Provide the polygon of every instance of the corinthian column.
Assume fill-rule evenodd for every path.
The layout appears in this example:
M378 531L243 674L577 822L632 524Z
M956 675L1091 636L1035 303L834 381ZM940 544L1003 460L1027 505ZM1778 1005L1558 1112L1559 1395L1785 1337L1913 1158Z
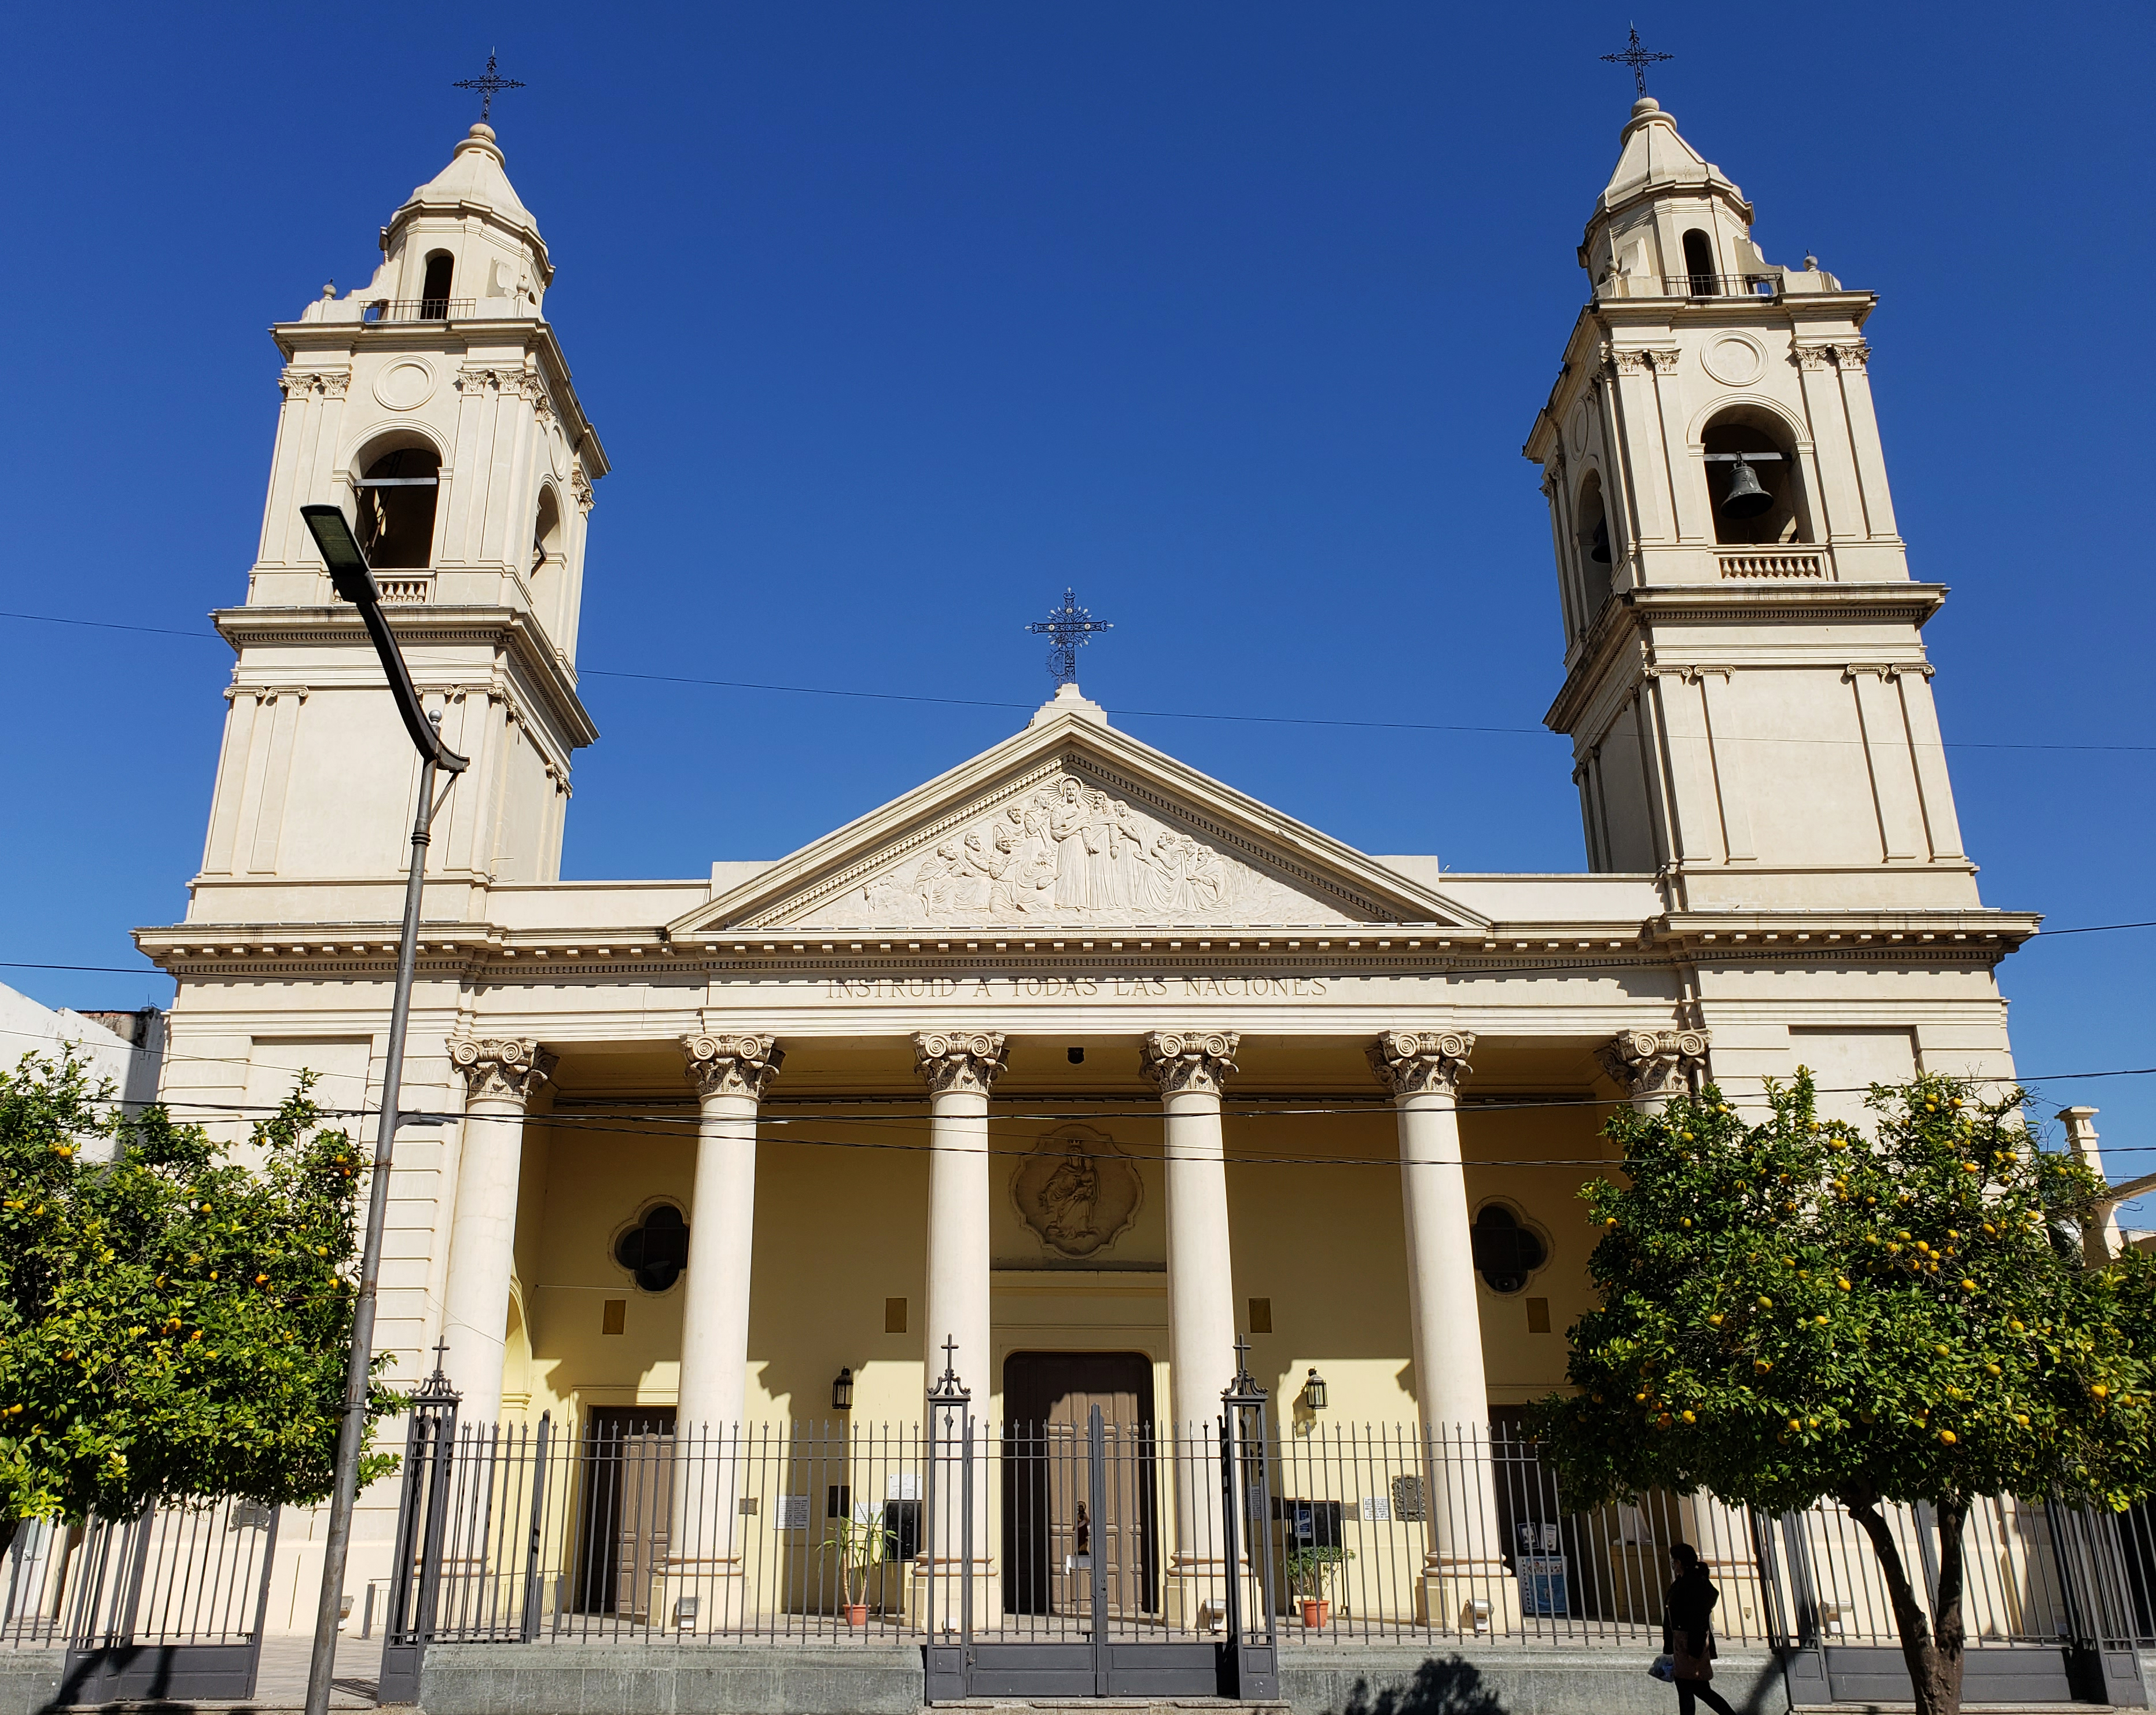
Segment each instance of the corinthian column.
M687 1076L699 1094L700 1124L690 1220L690 1249L683 1281L683 1324L669 1539L658 1607L677 1630L730 1630L745 1620L748 1595L742 1574L738 1497L742 1479L747 1350L751 1291L757 1117L762 1096L784 1058L768 1034L692 1035L680 1039Z
M770 1035L692 1035L681 1040L688 1076L699 1094L700 1122L691 1205L689 1257L684 1276L682 1342L677 1422L682 1430L732 1430L743 1420L753 1233L757 1116L762 1096L785 1057Z
M1477 1290L1456 1109L1457 1083L1468 1074L1476 1037L1465 1031L1397 1030L1383 1033L1368 1050L1369 1063L1396 1101L1413 1357L1425 1445L1428 1544L1422 1588L1424 1618L1438 1627L1463 1630L1509 1629L1518 1612L1516 1588L1507 1574L1487 1445L1489 1415Z
M1688 1092L1692 1072L1704 1068L1712 1038L1708 1031L1641 1029L1621 1032L1597 1052L1602 1066L1625 1092L1631 1107L1643 1114L1660 1113L1671 1098Z
M467 1090L444 1305L444 1369L462 1395L460 1421L491 1425L500 1415L524 1124L529 1098L551 1075L557 1060L533 1040L454 1038L447 1044L452 1063L465 1079Z
M972 1537L963 1553L973 1560L974 1620L1001 1614L1000 1592L994 1588L988 1498L988 1461L982 1434L995 1382L992 1347L990 1291L991 1254L988 1111L990 1091L1005 1062L1005 1035L996 1031L952 1030L920 1033L914 1038L916 1070L931 1094L931 1119L926 1314L923 1332L927 1376L932 1381L951 1366L973 1394L976 1442L972 1487ZM959 1496L962 1446L938 1445L931 1455L938 1461L937 1517L929 1521L931 1575L942 1579L935 1603L938 1615L957 1617L961 1588L959 1557L951 1551L964 1516Z
M1141 1063L1160 1091L1163 1106L1172 1433L1176 1448L1177 1531L1168 1590L1171 1623L1209 1630L1224 1608L1224 1557L1218 1471L1198 1454L1198 1445L1209 1442L1236 1366L1233 1284L1220 1101L1240 1040L1237 1033L1220 1031L1154 1032L1144 1038Z

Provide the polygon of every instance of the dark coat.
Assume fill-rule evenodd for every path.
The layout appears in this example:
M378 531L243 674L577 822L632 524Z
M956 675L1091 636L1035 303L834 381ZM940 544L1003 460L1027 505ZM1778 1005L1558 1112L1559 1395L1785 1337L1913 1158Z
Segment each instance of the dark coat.
M1673 1653L1681 1634L1686 1653L1698 1659L1707 1656L1712 1612L1720 1595L1702 1569L1697 1569L1674 1579L1666 1594L1663 1650Z

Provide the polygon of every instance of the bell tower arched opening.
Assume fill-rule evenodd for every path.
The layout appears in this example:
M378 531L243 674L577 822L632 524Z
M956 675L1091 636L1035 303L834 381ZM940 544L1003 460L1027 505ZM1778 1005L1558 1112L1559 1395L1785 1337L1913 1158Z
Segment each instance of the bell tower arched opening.
M1799 490L1793 445L1785 429L1766 413L1738 406L1716 416L1704 431L1705 479L1718 544L1768 546L1812 540Z
M363 466L364 475L355 482L358 500L357 535L370 564L377 571L427 569L432 563L440 464L439 454L429 446L407 445L375 452Z
M437 251L427 256L421 295L422 299L421 315L425 319L446 319L454 277L454 263L453 256L446 251Z
M1688 294L1692 296L1717 295L1719 292L1718 272L1716 267L1711 236L1702 229L1692 228L1684 232L1681 242L1688 285Z
M562 598L567 570L566 539L562 507L553 487L542 487L536 512L531 564L527 578L534 613L552 641L559 644L563 622Z
M1591 625L1610 594L1614 552L1599 474L1590 470L1582 484L1574 511L1578 529L1578 559L1583 629Z

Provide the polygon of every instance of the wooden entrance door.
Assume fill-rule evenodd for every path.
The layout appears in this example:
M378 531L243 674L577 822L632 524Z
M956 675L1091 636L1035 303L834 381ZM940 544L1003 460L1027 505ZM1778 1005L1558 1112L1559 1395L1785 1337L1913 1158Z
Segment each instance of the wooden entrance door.
M648 1618L654 1579L665 1557L670 1524L675 1409L670 1407L593 1408L588 1415L580 1460L578 1610L644 1620Z
M1018 1353L1007 1358L1004 1373L1004 1608L1011 1615L1083 1615L1090 1602L1090 1575L1084 1556L1105 1557L1111 1617L1133 1618L1157 1611L1158 1474L1152 1435L1152 1371L1149 1359L1133 1353ZM1087 1517L1091 1461L1087 1424L1096 1404L1106 1423L1103 1518Z

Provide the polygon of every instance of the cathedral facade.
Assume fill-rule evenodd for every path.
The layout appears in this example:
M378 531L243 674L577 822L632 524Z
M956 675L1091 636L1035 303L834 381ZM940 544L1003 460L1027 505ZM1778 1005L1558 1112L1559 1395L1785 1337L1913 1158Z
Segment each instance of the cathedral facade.
M1763 256L1740 190L1641 99L1578 250L1590 289L1525 444L1549 504L1562 631L1548 724L1572 738L1589 867L1579 874L1454 875L1430 856L1366 855L1122 733L1070 682L1009 738L777 861L716 858L708 875L628 882L563 881L559 861L574 753L597 740L575 668L591 509L608 464L543 309L552 264L485 125L390 219L375 280L275 326L283 391L260 546L243 599L216 616L236 655L203 859L183 920L136 936L177 984L162 1087L168 1100L247 1110L277 1101L304 1066L331 1108L378 1103L417 767L355 610L335 599L299 508L334 502L357 522L424 703L471 766L446 795L430 851L377 1338L408 1384L441 1362L469 1422L735 1424L829 1416L910 1422L947 1365L990 1419L1101 1389L1145 1419L1209 1422L1247 1341L1250 1369L1280 1403L1370 1422L1484 1425L1563 1384L1566 1328L1589 1303L1582 1179L1598 1172L1606 1113L1712 1078L1739 1101L1810 1065L1835 1112L1856 1112L1863 1086L1924 1071L2007 1080L2014 1070L1995 969L2036 919L1984 906L1961 844L1921 632L1946 592L1912 576L1897 526L1868 379L1870 292ZM387 1566L388 1501L377 1496L356 1553L355 1583Z

